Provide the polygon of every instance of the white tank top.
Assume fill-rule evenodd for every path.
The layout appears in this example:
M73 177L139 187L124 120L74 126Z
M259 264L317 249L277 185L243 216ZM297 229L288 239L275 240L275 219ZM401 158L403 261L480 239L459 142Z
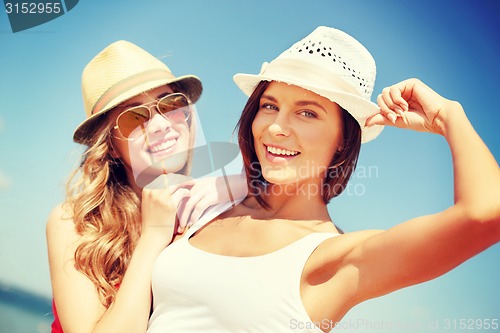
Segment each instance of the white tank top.
M185 236L168 247L159 255L154 268L152 277L153 299L153 312L149 322L147 333L250 333L263 332L268 333L293 332L297 333L322 332L310 319L303 305L300 295L300 280L304 266L311 254L321 242L339 234L333 233L312 233L276 251L262 255L250 257L235 257L209 253L195 247L188 242L189 238L200 228L229 207L227 204L218 206L207 214L187 232Z

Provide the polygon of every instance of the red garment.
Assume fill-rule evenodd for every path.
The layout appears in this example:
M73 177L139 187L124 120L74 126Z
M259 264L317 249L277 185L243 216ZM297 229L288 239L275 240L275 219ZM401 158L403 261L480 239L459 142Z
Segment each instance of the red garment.
M64 333L60 323L55 305L54 300L52 302L52 307L54 318L54 320L51 326L51 333Z

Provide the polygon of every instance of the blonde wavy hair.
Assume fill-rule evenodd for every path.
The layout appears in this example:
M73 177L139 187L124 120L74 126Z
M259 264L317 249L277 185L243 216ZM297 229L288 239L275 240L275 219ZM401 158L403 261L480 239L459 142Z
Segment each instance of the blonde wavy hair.
M89 278L94 284L102 304L107 308L114 301L118 287L121 283L131 257L141 233L141 225L140 198L130 186L123 163L111 155L112 139L111 133L114 123L109 116L110 110L102 118L93 135L86 140L87 147L82 156L81 164L71 175L67 184L67 194L65 204L70 208L77 233L82 237L74 255L75 267ZM190 148L194 145L196 126L194 111L189 125L190 139ZM189 174L192 160L192 152L190 151L186 164L180 173ZM174 91L179 91L178 86L170 84Z
M76 231L81 237L81 241L75 252L74 259L76 268L88 277L95 285L102 304L107 307L112 303L117 291L117 287L121 282L140 234L141 230L140 198L128 184L124 166L120 161L113 158L110 153L111 141L111 124L108 119L108 115L104 115L102 121L92 137L88 141L88 147L83 153L80 167L73 172L68 181L66 203L71 208Z

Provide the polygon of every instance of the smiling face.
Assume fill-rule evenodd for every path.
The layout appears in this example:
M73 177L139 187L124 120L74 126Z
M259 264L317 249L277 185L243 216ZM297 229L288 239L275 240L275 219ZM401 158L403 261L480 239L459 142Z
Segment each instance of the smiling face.
M143 105L150 108L151 119L131 132L128 141L116 127L112 132L113 136L112 143L114 157L120 158L126 168L129 181L135 180L139 174L146 173L153 178L163 173L177 173L185 167L189 157L189 149L191 145L190 126L187 120L178 114L166 117L159 114L155 103L161 98L174 92L170 86L162 86L132 98L121 104L111 111L110 118L113 124L124 110Z
M263 177L270 183L278 185L290 184L294 182L312 182L320 186L322 181L342 138L342 109L335 103L310 91L299 87L278 82L271 82L260 98L259 107L252 124L252 129L255 153L260 163Z

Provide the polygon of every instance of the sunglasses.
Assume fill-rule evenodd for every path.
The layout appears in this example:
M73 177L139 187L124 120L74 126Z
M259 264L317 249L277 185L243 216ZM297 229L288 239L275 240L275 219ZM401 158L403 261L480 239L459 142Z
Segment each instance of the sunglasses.
M191 116L190 102L187 96L181 93L173 93L163 97L156 101L138 106L129 108L120 113L116 119L116 124L113 128L118 130L121 135L128 140L134 140L146 132L147 126L153 115L151 108L148 104L156 103L155 106L158 113L171 122L178 123L187 122Z

